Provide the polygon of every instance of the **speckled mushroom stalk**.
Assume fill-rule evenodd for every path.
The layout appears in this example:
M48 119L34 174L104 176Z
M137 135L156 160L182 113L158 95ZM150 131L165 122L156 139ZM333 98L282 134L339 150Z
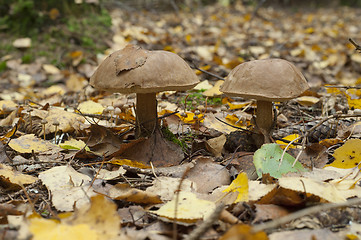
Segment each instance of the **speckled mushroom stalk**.
M273 118L274 120L273 113L273 106L272 102L268 101L261 100L257 100L256 119L256 124L257 126L265 137L265 143L269 143L270 141L269 133L270 133L273 123Z
M143 137L148 136L152 133L153 133L156 128L158 123L157 118L157 106L156 93L137 93L136 96L136 131L136 137Z

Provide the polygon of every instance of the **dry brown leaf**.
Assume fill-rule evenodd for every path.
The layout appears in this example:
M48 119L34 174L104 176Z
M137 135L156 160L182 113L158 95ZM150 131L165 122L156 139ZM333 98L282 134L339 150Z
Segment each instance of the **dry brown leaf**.
M214 162L212 158L208 157L198 157L195 161L196 163L194 167L190 169L186 177L188 179L196 183L197 188L197 192L202 193L210 193L216 188L223 185L230 185L230 177L229 173L226 168Z
M112 54L117 54L116 59L115 57L114 63L116 67L116 75L118 75L123 71L130 70L141 66L146 62L147 56L148 51L144 50L140 47L135 45L130 44L125 47L125 48L118 52Z
M145 204L158 204L163 202L157 194L146 191L143 191L135 188L131 188L128 184L119 183L112 187L109 191L109 196L113 199L117 200L121 200L129 202Z

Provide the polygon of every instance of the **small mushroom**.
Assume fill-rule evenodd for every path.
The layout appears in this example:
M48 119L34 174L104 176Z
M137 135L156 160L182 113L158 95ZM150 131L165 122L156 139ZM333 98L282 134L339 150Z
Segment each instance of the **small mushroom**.
M248 99L253 99L257 100L256 120L256 125L264 136L264 142L270 142L270 132L273 125L273 108L272 101L283 102L295 98L301 94L309 88L307 81L299 70L291 62L281 59L265 59L263 60L256 60L243 63L234 68L229 74L220 89L221 91L230 96L241 97Z
M97 89L125 94L136 93L136 137L147 137L151 135L157 127L157 106L156 93L163 91L183 91L191 88L198 84L199 80L193 71L185 61L176 54L165 51L150 51L144 50L137 46L129 44L123 49L115 52L110 55L102 62L93 75L90 80L90 84Z

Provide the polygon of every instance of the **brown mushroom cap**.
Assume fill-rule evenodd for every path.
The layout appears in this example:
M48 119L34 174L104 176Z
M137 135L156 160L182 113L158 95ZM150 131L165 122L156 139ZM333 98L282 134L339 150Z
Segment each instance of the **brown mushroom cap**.
M115 52L110 55L102 62L93 75L90 80L90 84L97 89L113 92L117 92L126 94L133 93L153 93L172 90L179 91L183 91L191 88L198 84L199 80L193 71L185 61L176 54L165 51L150 51L142 50L143 58L139 58L141 63L137 67L125 68L119 71L117 65L120 58L124 58L122 53L126 48Z
M259 100L270 101L285 101L297 97L309 88L307 81L299 70L291 63L282 59L265 59L263 60L256 60L243 63L239 65L231 71L226 80L220 88L221 91L230 96L237 96Z

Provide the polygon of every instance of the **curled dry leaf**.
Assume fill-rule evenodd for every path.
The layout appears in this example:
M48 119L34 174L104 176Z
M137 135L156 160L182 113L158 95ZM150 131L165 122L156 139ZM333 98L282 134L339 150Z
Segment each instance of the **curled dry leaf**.
M130 44L120 51L116 53L117 55L114 60L114 63L116 67L116 75L118 75L123 71L130 70L141 66L146 62L147 56L148 51L145 50L140 47L135 45Z

